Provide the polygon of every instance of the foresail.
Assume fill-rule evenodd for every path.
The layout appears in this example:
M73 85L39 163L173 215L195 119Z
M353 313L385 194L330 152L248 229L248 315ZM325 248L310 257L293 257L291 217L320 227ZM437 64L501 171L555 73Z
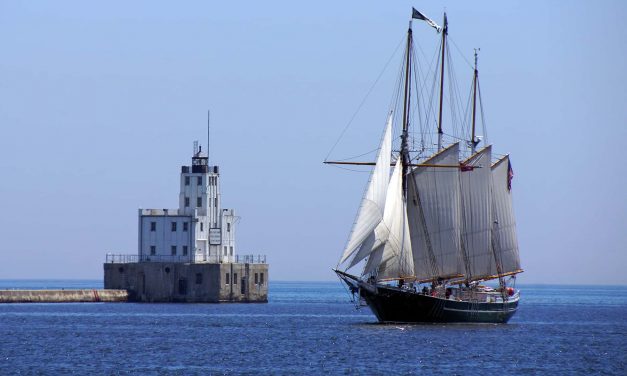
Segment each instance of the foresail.
M458 168L435 167L415 167L408 176L407 212L416 278L420 280L434 279L440 277L458 276L463 273L460 248L460 184ZM450 166L457 166L459 162L459 144L455 143L425 161L424 164Z
M492 200L491 187L492 183L491 162L491 146L487 146L466 160L460 173L462 213L462 252L466 277L471 279L493 275L497 273L495 260L491 245L492 211Z
M377 270L377 279L383 279L413 276L413 260L402 187L402 167L400 157L394 169L387 192L383 219L375 230L377 240L372 247L373 251L364 270L364 274L368 274Z
M495 255L500 258L501 270L502 274L510 273L520 271L520 262L518 245L513 208L510 179L511 179L511 169L508 155L501 159L492 165L492 201L493 229L492 233Z
M373 169L367 189L363 199L347 245L339 262L339 264L344 262L359 249L363 242L370 236L372 232L382 219L386 195L390 177L392 122L393 116L390 114L378 154L375 167Z

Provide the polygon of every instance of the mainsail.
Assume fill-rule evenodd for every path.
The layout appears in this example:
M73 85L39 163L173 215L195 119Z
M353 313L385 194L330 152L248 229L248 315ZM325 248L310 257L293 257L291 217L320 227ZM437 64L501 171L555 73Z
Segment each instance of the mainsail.
M418 280L427 280L441 278L447 278L462 275L463 271L460 255L460 189L459 168L446 168L446 166L459 166L459 143L455 143L426 160L423 164L431 166L440 165L444 167L415 167L408 176L407 201L407 210L415 270L415 275Z
M394 117L390 114L388 118L384 134L378 154L375 167L372 172L367 190L364 196L347 245L339 262L340 264L344 262L359 249L366 240L370 237L372 242L373 231L383 218L383 214L385 203L387 190L390 178L392 118ZM361 257L358 261L367 256L371 249L364 249L366 255L356 255Z
M487 146L467 159L462 163L464 167L460 173L462 213L461 217L462 223L462 253L464 261L466 279L471 280L493 275L497 273L495 258L491 248L492 222L492 197L491 190L492 182L491 163L491 146Z
M512 201L510 178L510 169L509 156L505 156L496 162L491 166L492 174L492 215L493 219L492 230L492 243L494 247L493 251L500 265L500 274L510 274L521 272L518 245Z

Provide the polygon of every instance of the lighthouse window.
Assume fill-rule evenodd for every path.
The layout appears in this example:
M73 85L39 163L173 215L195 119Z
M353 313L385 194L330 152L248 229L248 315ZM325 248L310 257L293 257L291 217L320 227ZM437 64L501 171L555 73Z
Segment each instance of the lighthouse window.
M156 246L152 245L154 246L150 246L150 255L155 255L156 253Z
M224 255L227 255L227 246L224 246L223 249Z
M227 285L230 284L230 273L226 273L226 276L225 281Z
M188 231L188 222L183 222L183 231L186 232Z
M184 200L184 205L185 207L189 207L190 205L190 201L189 197L185 197Z
M218 206L218 202L217 198L214 198L214 207L217 207Z
M259 277L258 273L255 273L255 285L257 285L259 281L258 277Z
M237 285L237 273L233 273L233 284Z
M156 231L156 221L155 223L154 221L150 223L150 231L152 232Z
M172 222L171 225L171 231L173 232L177 231L177 222Z
M197 178L197 185L200 186L202 185L202 180L203 182L202 176L198 177Z
M171 253L173 256L177 254L177 247L175 246L171 246Z
M264 273L260 273L260 284L263 285L264 285Z
M233 246L230 246L230 255L233 256Z
M200 230L202 233L203 229L203 222L200 222Z
M230 223L227 223L227 232L230 232Z
M190 185L190 178L189 176L185 176L185 185L188 186Z
M182 246L183 255L186 256L188 255L188 246Z
M202 197L198 197L197 200L197 204L196 206L198 207L202 207Z

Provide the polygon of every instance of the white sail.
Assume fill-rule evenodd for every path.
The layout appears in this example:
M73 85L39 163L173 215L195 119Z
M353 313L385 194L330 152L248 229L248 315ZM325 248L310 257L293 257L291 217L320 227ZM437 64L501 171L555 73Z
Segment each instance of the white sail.
M440 277L446 277L463 274L460 249L460 192L459 169L454 166L459 166L459 144L455 143L426 160L424 164L445 166L449 167L418 167L414 168L408 178L407 212L408 216L416 279L425 280Z
M372 246L372 252L364 270L364 274L368 274L378 269L377 275L378 279L394 278L412 276L414 267L405 206L402 187L402 164L399 158L394 169L387 192L383 219L375 230L375 242Z
M393 116L390 114L378 154L375 167L372 172L367 190L364 196L348 242L339 263L343 263L360 248L362 244L371 234L374 229L382 221L386 195L390 177L392 120ZM369 249L364 250L369 252Z
M491 166L492 173L493 217L493 242L496 257L500 258L501 269L501 273L510 273L520 271L520 264L519 253L512 199L510 180L511 167L509 161L509 156L505 156Z
M491 248L492 210L492 199L491 188L492 184L491 161L491 146L487 146L467 159L463 164L469 168L460 171L462 214L462 245L466 276L471 279L493 275L497 273L494 255Z

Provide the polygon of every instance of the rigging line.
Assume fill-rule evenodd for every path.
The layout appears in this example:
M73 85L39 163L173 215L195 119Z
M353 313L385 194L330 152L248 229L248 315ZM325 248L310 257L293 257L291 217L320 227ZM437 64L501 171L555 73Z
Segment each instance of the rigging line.
M392 97L389 110L392 111L393 119L393 140L397 140L402 132L399 128L397 124L402 123L402 121L399 121L399 116L401 116L402 112L400 109L400 103L402 95L402 84L404 77L405 71L403 62L401 63L398 70L395 88L396 88ZM405 57L401 60L405 61Z
M455 47L463 59L472 70L474 70L474 66L467 60L465 56L455 42L454 39L449 36L447 39L452 41Z
M338 159L336 160L341 162L344 161L349 161L356 158L359 158L377 151L381 148L376 148L374 149L369 151L362 154L350 157L348 157L344 159Z
M487 127L484 115L483 101L482 100L480 84L478 78L477 81L477 86L479 97L480 111L481 115L482 127L483 131L484 145L488 145L489 144L488 140Z
M470 88L469 87L470 93L469 91L468 99L466 104L466 108L464 112L464 119L468 120L472 122L470 110L471 110L472 98L472 93L473 91L472 84ZM464 133L468 132L468 127L464 128ZM470 125L471 127L471 124L466 123L466 125ZM475 140L471 140L472 143ZM471 137L469 138L472 138L472 134Z
M425 111L425 126L428 130L430 122L431 116L433 114L433 120L436 130L437 128L437 123L435 109L436 93L439 74L439 70L434 68L432 77L431 92L429 96L429 107ZM439 49L442 47L440 42L440 47L435 51L432 63L435 59L436 66L439 66L440 60L440 56ZM422 136L428 135L430 136L428 141L431 145L434 142L432 133L425 130Z
M447 65L448 85L449 95L447 99L449 106L449 115L451 119L451 123L450 126L454 133L458 135L458 130L457 128L458 124L457 120L455 102L455 79L454 75L452 71L450 53L449 49L447 51L446 58L449 63Z
M327 160L350 126L373 90L376 85L387 69L388 66L393 59L405 38L404 35L403 37L396 47L394 51L386 63L383 69L378 76L362 100L355 112L354 112L346 126L344 128L336 142L333 145L331 149L325 158L325 162Z
M370 171L365 171L348 168L338 165L333 165L335 164L331 165L331 166L336 168L348 171L362 173L370 173Z
M418 113L418 119L421 149L424 149L426 140L425 140L427 133L429 116L426 98L430 98L427 91L428 80L427 77L429 77L434 68L434 61L438 58L439 60L439 51L435 50L430 63L428 70L423 71L420 59L414 59L417 61L413 61L413 68L417 73L414 77L415 86L418 103L416 106ZM412 132L412 137L414 143L415 141L417 132ZM411 112L412 120L415 120L414 112ZM418 85L418 79L420 79L420 85ZM433 96L431 96L430 100L433 100Z
M412 142L415 143L416 135L419 134L420 136L421 147L424 148L424 145L427 140L425 140L426 133L425 129L428 125L429 113L426 98L433 100L433 95L429 96L427 90L430 81L426 78L431 76L431 72L435 72L433 67L436 60L439 61L439 51L435 50L430 62L429 68L425 70L421 69L422 67L421 59L417 58L412 60L412 70L416 73L413 80L418 100L418 104L415 106L418 110L418 126L417 131L411 131L412 138ZM415 109L413 109L410 114L412 123L416 121ZM421 44L417 44L420 49L423 56L427 62L429 62L420 45ZM420 80L421 85L416 84Z
M460 120L459 116L463 113L463 106L461 100L461 94L459 88L459 82L455 73L455 70L452 63L452 58L450 54L450 48L447 57L449 63L447 72L449 76L449 89L450 93L449 102L451 109L451 116L453 123L453 129L459 136L463 138L467 127L463 116Z
M423 127L422 122L422 118L423 116L421 110L423 100L420 89L419 85L419 81L424 83L424 80L422 80L420 66L420 61L413 61L412 65L414 72L414 83L416 95L416 104L414 108L410 113L411 118L413 123L416 117L414 112L418 112L417 116L418 120L418 125L421 131ZM412 139L412 148L415 149L415 144L416 140L414 136L414 132L411 133ZM423 139L421 141L421 148L424 144Z
M461 112L461 96L459 93L459 83L452 63L452 59L450 49L447 50L448 67L447 72L449 80L449 93L450 91L449 103L451 108L451 112L452 124L454 131L460 136L463 132L463 126L462 122L459 118L458 112Z

